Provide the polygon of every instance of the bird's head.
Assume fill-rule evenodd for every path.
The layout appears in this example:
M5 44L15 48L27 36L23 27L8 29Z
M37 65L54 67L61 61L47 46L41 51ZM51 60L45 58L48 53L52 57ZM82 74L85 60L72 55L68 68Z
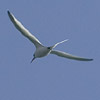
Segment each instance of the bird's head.
M51 46L46 48L49 50L52 50L53 48L53 46Z

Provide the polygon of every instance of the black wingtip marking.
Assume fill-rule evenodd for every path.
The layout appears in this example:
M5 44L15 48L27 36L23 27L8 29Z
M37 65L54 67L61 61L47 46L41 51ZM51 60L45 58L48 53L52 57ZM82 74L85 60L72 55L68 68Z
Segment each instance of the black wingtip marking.
M93 61L95 59L90 59L90 61Z
M7 13L10 14L10 12L11 11L7 10Z

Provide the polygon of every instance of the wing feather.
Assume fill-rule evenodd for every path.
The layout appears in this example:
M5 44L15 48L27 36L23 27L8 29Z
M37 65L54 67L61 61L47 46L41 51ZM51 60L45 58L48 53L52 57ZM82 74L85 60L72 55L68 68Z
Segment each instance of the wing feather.
M72 55L68 53L56 50L53 50L49 53L54 54L58 56L63 57L70 59L83 61L92 61L94 59L90 59L77 56Z
M39 40L26 29L14 16L15 15L11 14L8 10L8 15L10 19L16 28L26 37L33 43L35 43L33 44L37 47L36 48L42 45Z

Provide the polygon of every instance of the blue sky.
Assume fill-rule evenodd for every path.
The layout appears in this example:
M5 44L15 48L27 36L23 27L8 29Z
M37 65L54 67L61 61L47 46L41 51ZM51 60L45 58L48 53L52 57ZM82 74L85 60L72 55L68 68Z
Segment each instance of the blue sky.
M0 100L100 100L100 42L100 5L100 0L0 0L0 27L1 25L0 32ZM16 17L16 18L20 20L29 31L33 34L46 46L50 46L56 43L65 39L69 39L69 41L62 44L56 47L55 49L61 50L72 54L84 57L92 58L95 60L91 62L85 62L75 61L55 56L56 55L50 55L41 59L36 59L31 65L30 62L34 53L35 49L34 45L30 41L24 37L18 32L10 21L7 14L8 8Z

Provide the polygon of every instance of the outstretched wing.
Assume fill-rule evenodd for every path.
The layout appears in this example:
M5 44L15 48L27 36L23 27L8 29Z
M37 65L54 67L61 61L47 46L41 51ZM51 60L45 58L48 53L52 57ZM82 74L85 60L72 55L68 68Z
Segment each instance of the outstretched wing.
M36 47L36 48L42 45L39 40L26 29L14 16L15 15L11 14L8 10L8 15L10 19L16 28L26 37L32 42L33 42Z
M59 42L52 46L52 48L55 48L56 46L69 40L70 39L65 39L67 40L62 40L64 41Z
M49 53L54 54L58 56L63 57L70 59L82 61L92 61L93 59L84 58L72 55L61 51L55 50L53 50Z

